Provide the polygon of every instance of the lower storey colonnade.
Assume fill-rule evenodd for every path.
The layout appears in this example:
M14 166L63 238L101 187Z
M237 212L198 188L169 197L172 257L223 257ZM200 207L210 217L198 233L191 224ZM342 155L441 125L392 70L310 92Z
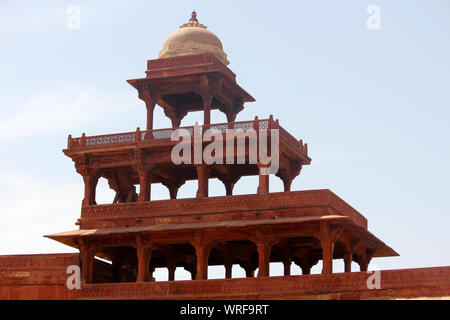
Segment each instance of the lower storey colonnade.
M232 278L232 267L236 264L243 268L247 277L254 277L258 269L256 277L268 277L270 263L276 262L284 264L284 276L289 276L292 262L301 268L303 274L310 274L312 267L322 260L322 273L333 273L333 259L343 259L345 267L345 272L351 272L351 261L358 263L361 271L366 271L373 255L373 251L336 229L331 230L326 224L321 232L310 235L294 237L274 237L267 231L257 231L250 233L247 238L240 239L216 240L211 237L214 233L209 234L202 231L191 232L185 242L181 241L168 243L153 241L141 234L134 235L134 241L125 241L121 242L116 239L113 244L104 239L81 238L76 240L80 249L82 281L89 283L100 282L135 282L154 281L153 273L156 268L168 268L168 281L174 281L176 267L182 267L190 273L192 280L207 280L208 266L225 266L225 278ZM110 260L111 264L95 259L95 256Z

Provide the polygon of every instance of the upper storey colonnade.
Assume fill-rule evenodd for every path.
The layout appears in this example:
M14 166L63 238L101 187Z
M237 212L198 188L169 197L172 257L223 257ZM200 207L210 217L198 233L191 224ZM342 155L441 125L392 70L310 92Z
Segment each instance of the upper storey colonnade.
M259 175L259 184L256 193L264 194L269 192L269 176L260 172L272 164L262 163L258 157L258 146L262 143L271 147L273 130L276 130L279 147L277 161L278 170L274 172L283 182L285 191L290 191L291 182L300 172L303 165L309 164L311 160L308 156L307 145L293 137L279 125L278 120L270 119L255 119L251 121L215 124L202 128L203 132L211 128L215 134L214 143L222 145L222 158L209 165L202 158L200 163L195 163L195 136L183 137L183 142L190 143L191 163L173 164L172 150L178 142L170 139L176 128L141 131L139 128L134 132L89 137L83 134L79 139L69 136L67 149L63 151L73 159L78 173L82 174L85 184L84 205L96 205L95 192L99 177L107 179L110 187L117 193L113 203L149 201L152 183L161 183L168 188L171 199L176 199L179 188L188 180L198 180L198 189L196 195L199 198L208 196L208 180L216 178L224 183L226 195L232 195L234 185L242 176ZM211 142L204 140L200 147L201 155ZM189 133L194 132L194 126L181 128ZM139 194L137 194L135 185L140 185ZM261 131L268 134L262 140ZM230 151L234 158L226 158ZM245 163L239 163L239 156Z

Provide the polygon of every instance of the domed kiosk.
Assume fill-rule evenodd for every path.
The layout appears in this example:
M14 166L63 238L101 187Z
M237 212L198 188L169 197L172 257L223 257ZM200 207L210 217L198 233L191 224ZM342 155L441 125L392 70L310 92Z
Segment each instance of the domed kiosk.
M208 30L206 26L198 22L196 12L194 11L189 21L181 26L178 30L169 35L164 44L163 48L160 52L158 57L159 59L175 57L198 54L209 53L215 56L226 65L229 64L226 53L223 51L223 47L221 42L215 34Z

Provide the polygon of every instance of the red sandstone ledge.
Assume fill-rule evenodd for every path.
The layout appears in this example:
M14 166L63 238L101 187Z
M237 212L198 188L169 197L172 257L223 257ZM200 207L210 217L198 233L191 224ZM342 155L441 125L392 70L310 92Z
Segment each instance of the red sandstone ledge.
M82 208L82 219L126 218L135 217L166 217L175 216L180 217L188 215L205 214L235 213L236 212L277 210L290 209L309 209L309 216L316 216L332 214L350 217L360 227L367 229L367 219L347 203L331 191L327 189L321 190L314 190L283 192L260 195L241 195L217 197L180 199L168 200L157 200L155 201L97 205L87 206ZM325 210L321 213L314 213L316 208L322 208Z
M450 266L442 267L386 270L380 271L380 289L367 289L367 280L373 273L360 272L304 275L279 277L247 278L183 281L82 284L81 290L68 290L65 283L67 278L66 269L68 265L78 264L79 255L75 253L68 254L14 255L0 256L0 299L6 300L27 299L87 299L91 300L102 299L273 299L399 299L418 298L437 299L450 297ZM23 276L25 271L28 275L25 280ZM5 272L9 274L9 278L3 276ZM15 282L10 280L16 278Z
M361 272L343 273L324 275L306 275L283 277L275 277L187 281L134 283L94 284L86 284L81 288L80 299L380 299L430 297L443 297L450 296L450 267L436 267L432 268L389 270L381 271L381 288L369 290L367 286L367 279L372 273Z

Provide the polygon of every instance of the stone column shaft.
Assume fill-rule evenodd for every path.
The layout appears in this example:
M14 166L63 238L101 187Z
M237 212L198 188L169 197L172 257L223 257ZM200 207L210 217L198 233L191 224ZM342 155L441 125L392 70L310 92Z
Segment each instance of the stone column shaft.
M152 251L152 249L148 246L142 245L138 245L136 249L137 253L138 261L138 270L137 281L140 282L147 281L150 279L149 274L149 267Z
M208 184L209 174L207 166L203 164L204 165L197 165L196 167L198 178L198 183L197 198L208 197Z

